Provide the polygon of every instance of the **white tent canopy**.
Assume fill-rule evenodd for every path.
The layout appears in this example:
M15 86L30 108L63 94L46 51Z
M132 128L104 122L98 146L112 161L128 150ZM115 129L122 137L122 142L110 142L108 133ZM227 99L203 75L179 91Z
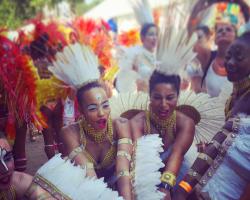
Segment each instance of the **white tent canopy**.
M111 18L114 18L123 16L128 15L133 13L133 11L130 4L130 0L104 0L103 2L99 4L95 7L89 11L84 15L84 17L95 18L95 19L100 18L107 20ZM167 4L168 0L149 0L149 3L152 8L163 6Z

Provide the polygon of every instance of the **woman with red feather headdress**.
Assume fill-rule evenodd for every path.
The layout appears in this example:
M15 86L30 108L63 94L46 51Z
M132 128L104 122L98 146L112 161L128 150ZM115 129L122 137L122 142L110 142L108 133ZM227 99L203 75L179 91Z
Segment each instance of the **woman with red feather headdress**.
M62 83L54 77L52 75L47 68L51 63L56 52L61 50L66 43L66 39L64 34L59 29L59 25L54 21L49 22L48 24L44 24L40 19L34 19L33 22L35 26L35 29L33 33L34 40L29 44L29 52L34 64L38 71L39 77L37 84L37 91L36 95L37 103L37 109L40 114L44 120L43 130L42 131L44 139L45 147L45 153L49 159L55 155L57 148L60 153L63 153L63 146L60 140L60 135L59 137L60 130L63 125L63 99L65 99L70 89L65 88Z
M36 72L32 68L32 66L28 57L22 54L21 50L18 45L6 38L5 36L1 35L0 38L0 83L0 92L1 90L0 97L0 116L1 130L7 132L9 139L14 139L14 144L13 148L16 170L23 171L26 169L25 143L26 133L28 124L36 120L35 112L35 108L36 100L35 102L36 79Z

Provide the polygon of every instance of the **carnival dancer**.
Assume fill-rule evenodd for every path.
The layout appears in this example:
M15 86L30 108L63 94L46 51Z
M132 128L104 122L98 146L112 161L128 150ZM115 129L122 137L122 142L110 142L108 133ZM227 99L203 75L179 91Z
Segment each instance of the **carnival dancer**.
M20 171L24 171L26 168L26 163L27 161L25 153L25 143L26 139L27 125L36 121L35 111L36 101L35 97L36 83L37 77L36 73L33 69L31 64L29 58L21 52L21 50L17 44L11 41L2 35L0 37L1 43L0 50L0 54L1 63L0 70L1 100L0 98L1 112L0 110L2 124L1 125L1 131L7 132L7 138L14 140L13 152L15 163L16 170Z
M159 40L159 47L157 53L157 58L159 64L151 76L149 83L149 97L150 101L148 110L141 112L131 119L131 123L133 128L133 138L135 141L143 135L153 133L159 134L163 141L164 152L161 156L165 165L161 179L162 183L160 185L161 189L166 195L165 199L170 199L170 193L174 188L176 181L179 182L187 170L190 163L186 163L187 159L183 158L193 142L195 130L195 125L201 123L199 122L203 117L203 125L207 123L204 120L210 115L208 122L208 124L213 124L213 118L211 115L210 109L215 111L218 107L213 107L212 99L208 99L208 95L201 94L199 97L189 91L183 92L187 99L188 96L195 96L198 98L193 98L193 104L202 104L202 101L210 101L207 111L209 113L206 117L206 113L202 118L199 111L193 106L188 106L188 101L183 101L177 106L178 99L181 95L180 86L181 82L181 78L179 74L186 65L191 62L196 55L192 50L196 40L194 36L189 39L187 31L182 28L171 26L172 22L164 22L168 25L164 25L160 31ZM197 127L196 131L198 136L201 131ZM216 127L212 125L215 130L218 130L218 123ZM205 138L210 136L204 134ZM171 20L173 18L167 18L167 20Z
M235 40L231 45L227 51L225 62L228 80L233 82L233 91L231 96L225 106L226 123L218 133L214 137L203 153L198 155L198 157L184 179L180 182L178 190L174 199L210 199L214 200L218 199L223 200L239 199L248 188L250 180L249 174L250 170L250 161L249 159L250 149L249 145L250 141L249 133L250 121L249 119L250 109L248 102L250 97L249 93L250 85L250 81L249 77L250 73L250 58L248 53L250 49L250 33L246 32Z
M38 20L34 21L35 27L34 34L34 40L30 43L29 48L30 55L33 61L34 65L38 69L39 78L37 82L37 91L36 96L37 102L37 106L38 114L40 111L45 123L44 124L42 132L44 140L44 149L46 154L48 158L52 158L56 154L56 149L63 154L64 150L59 133L63 125L63 115L69 115L64 110L64 101L70 92L71 92L69 88L65 87L61 81L52 76L51 72L48 71L48 66L50 65L55 53L61 49L67 43L64 35L59 29L59 24L53 21L46 25L42 22ZM71 118L75 118L74 117L71 113Z
M117 177L117 187L120 195L127 199L132 199L131 192L129 165L131 159L132 147L129 124L127 120L122 118L116 119L111 119L108 98L102 86L98 81L100 77L98 60L97 58L89 48L78 43L65 47L62 53L56 53L56 61L53 62L53 66L49 68L54 75L76 90L79 107L82 114L82 119L76 123L65 127L62 130L62 138L66 149L66 153L69 159L73 161L76 165L83 166L87 165L87 176L93 177L103 177L107 181L110 176L115 172Z
M185 154L193 142L195 127L194 121L176 109L177 102L180 90L180 77L177 70L186 65L195 55L189 48L194 44L194 40L190 40L190 43L185 43L189 41L182 39L178 40L179 35L172 31L172 39L169 31L170 35L168 39L171 38L169 47L165 42L164 52L159 52L159 57L162 62L158 68L153 73L150 78L149 85L149 93L150 99L149 110L141 112L131 119L131 123L133 128L133 140L136 140L146 134L155 133L159 134L163 141L164 155L162 154L165 165L161 179L162 183L160 185L161 189L166 195L165 199L170 199L170 190L172 190L174 186ZM177 44L178 42L179 46L173 46ZM177 36L174 38L174 33ZM183 32L179 33L183 35Z
M158 38L158 30L157 26L154 22L154 20L147 0L139 0L135 1L131 1L132 7L137 20L141 26L140 33L140 37L142 44L141 46L137 46L126 48L121 47L120 54L118 60L120 71L117 76L117 87L120 92L124 92L124 85L129 83L130 92L136 91L141 91L148 92L148 81L150 76L155 68L156 64L156 49ZM129 81L127 80L132 79ZM119 55L119 49L118 52Z

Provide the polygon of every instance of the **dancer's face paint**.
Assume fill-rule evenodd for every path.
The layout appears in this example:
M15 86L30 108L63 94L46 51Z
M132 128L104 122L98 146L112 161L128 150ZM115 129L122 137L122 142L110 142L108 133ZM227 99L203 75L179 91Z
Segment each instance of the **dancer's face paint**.
M106 93L103 88L99 87L98 87L90 89L83 94L83 100L82 108L83 114L87 121L95 130L99 130L106 129L108 120L110 113L110 108L108 98Z
M12 153L11 148L6 139L0 139L0 190L3 189L5 189L9 187L14 169L14 161Z

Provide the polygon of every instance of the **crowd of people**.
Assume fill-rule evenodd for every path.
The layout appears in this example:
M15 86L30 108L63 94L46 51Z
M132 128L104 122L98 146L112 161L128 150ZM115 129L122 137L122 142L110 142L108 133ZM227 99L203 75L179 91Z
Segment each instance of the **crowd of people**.
M44 23L41 19L34 20L34 29L32 33L19 32L19 37L14 41L8 39L6 29L0 33L0 193L0 199L42 199L107 200L114 199L137 200L187 200L246 200L250 198L250 105L250 32L246 29L239 35L237 25L222 17L215 20L214 28L202 23L200 12L221 2L198 0L190 7L191 3L171 4L166 8L164 25L158 24L152 21L153 17L149 17L150 21L141 23L140 31L141 45L134 47L128 47L112 38L108 24L80 18L74 20L67 26L60 22L53 21ZM44 139L44 150L48 159L33 176L25 173L26 163L25 143L27 131L41 132ZM245 0L240 0L232 4L240 9L238 18L249 22L249 9ZM177 21L180 4L185 12L186 23ZM145 1L140 1L139 8L134 6L135 12L149 10ZM122 109L115 116L112 112L117 106ZM228 1L222 5L231 5L232 1Z

